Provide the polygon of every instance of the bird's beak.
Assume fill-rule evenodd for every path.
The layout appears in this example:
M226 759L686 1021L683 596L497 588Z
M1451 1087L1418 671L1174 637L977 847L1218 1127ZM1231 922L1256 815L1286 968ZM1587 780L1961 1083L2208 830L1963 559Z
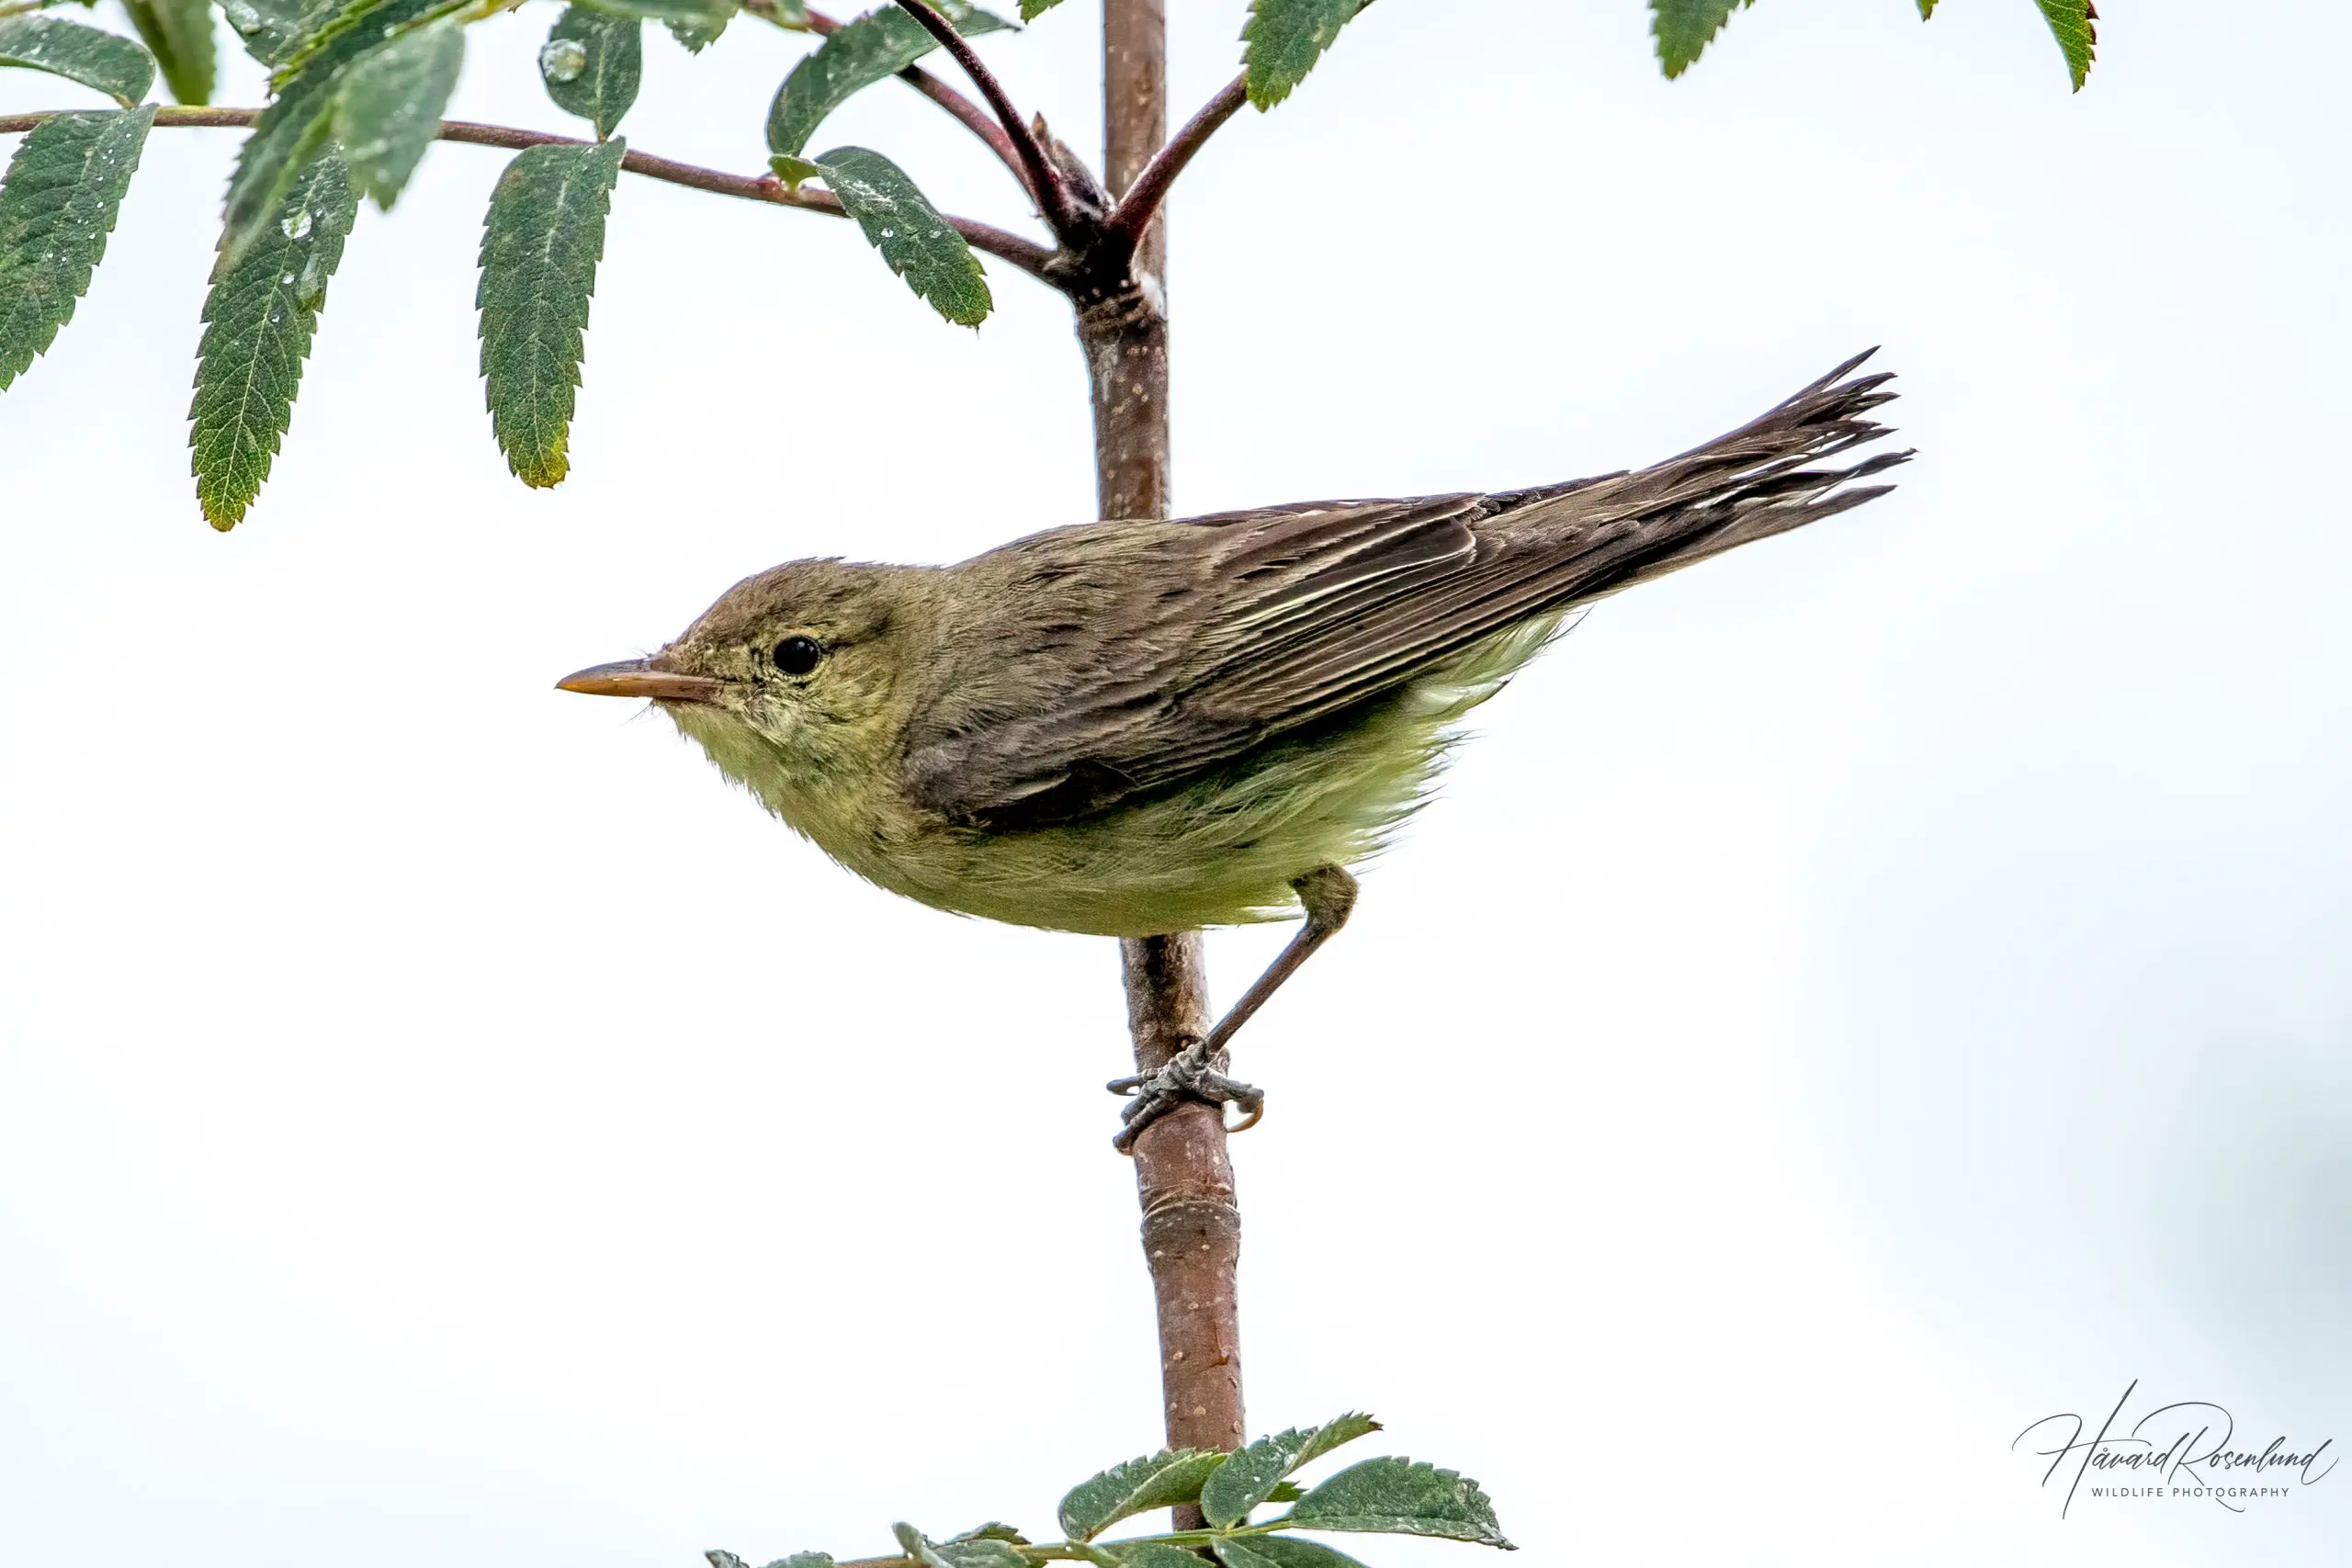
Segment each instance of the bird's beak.
M591 694L688 703L709 703L726 683L715 678L655 670L644 660L629 660L597 665L573 672L557 682L558 689Z

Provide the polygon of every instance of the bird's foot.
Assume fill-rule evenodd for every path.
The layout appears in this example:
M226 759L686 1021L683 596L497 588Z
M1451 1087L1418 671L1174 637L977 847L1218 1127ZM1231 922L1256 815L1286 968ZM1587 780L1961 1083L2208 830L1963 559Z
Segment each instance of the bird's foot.
M1261 1090L1226 1076L1222 1051L1213 1056L1202 1041L1187 1044L1155 1073L1118 1078L1105 1086L1113 1093L1134 1098L1123 1113L1123 1126L1113 1141L1121 1153L1129 1153L1141 1132L1187 1100L1219 1106L1233 1104L1241 1108L1245 1117L1227 1131L1239 1132L1256 1124L1262 1116L1265 1096Z

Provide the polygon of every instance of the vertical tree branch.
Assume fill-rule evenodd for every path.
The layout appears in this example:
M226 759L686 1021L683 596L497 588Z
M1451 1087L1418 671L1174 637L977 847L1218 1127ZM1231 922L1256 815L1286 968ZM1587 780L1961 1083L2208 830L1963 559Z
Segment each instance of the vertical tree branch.
M1172 1447L1233 1449L1244 1435L1236 1290L1240 1225L1221 1108L1188 1103L1145 1130L1134 1147L1146 1256L1155 1284L1168 1442ZM1095 425L1100 510L1104 517L1166 517L1170 499L1168 336L1163 290L1164 222L1153 221L1128 267L1078 298L1080 337L1088 359ZM1113 195L1124 194L1159 150L1166 135L1165 30L1162 0L1104 0L1106 175ZM1209 1026L1201 934L1181 932L1123 942L1123 967L1136 1071L1150 1074ZM1179 1508L1178 1528L1198 1527L1197 1509Z

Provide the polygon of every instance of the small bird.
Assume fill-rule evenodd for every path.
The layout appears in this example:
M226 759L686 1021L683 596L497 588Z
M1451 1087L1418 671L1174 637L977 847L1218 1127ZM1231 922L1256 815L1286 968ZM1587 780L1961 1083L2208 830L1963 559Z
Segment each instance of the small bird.
M1305 914L1290 945L1221 1020L1158 1074L1111 1086L1132 1096L1118 1147L1184 1098L1237 1104L1253 1124L1263 1095L1223 1072L1233 1033L1349 917L1358 887L1349 870L1377 852L1427 796L1463 716L1493 694L1583 605L1640 581L1853 507L1893 488L1854 483L1912 455L1888 451L1842 468L1817 465L1888 433L1862 416L1893 398L1884 373L1850 378L1863 354L1736 432L1652 468L1509 492L1301 503L1171 521L1105 520L1041 532L946 568L796 560L741 581L656 656L582 669L558 682L564 691L652 699L728 777L844 866L878 886L943 910L1043 928L1130 938Z

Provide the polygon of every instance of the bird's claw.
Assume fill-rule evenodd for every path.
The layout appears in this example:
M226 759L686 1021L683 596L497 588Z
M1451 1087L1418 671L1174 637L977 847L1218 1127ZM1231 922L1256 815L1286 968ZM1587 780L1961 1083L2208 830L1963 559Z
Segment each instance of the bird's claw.
M1121 1116L1125 1124L1113 1141L1121 1153L1130 1153L1137 1137L1147 1128L1187 1100L1220 1107L1233 1103L1243 1111L1243 1119L1227 1130L1232 1134L1249 1129L1262 1118L1265 1096L1261 1090L1227 1076L1200 1041L1188 1043L1155 1073L1121 1077L1105 1085L1110 1093L1134 1097Z

